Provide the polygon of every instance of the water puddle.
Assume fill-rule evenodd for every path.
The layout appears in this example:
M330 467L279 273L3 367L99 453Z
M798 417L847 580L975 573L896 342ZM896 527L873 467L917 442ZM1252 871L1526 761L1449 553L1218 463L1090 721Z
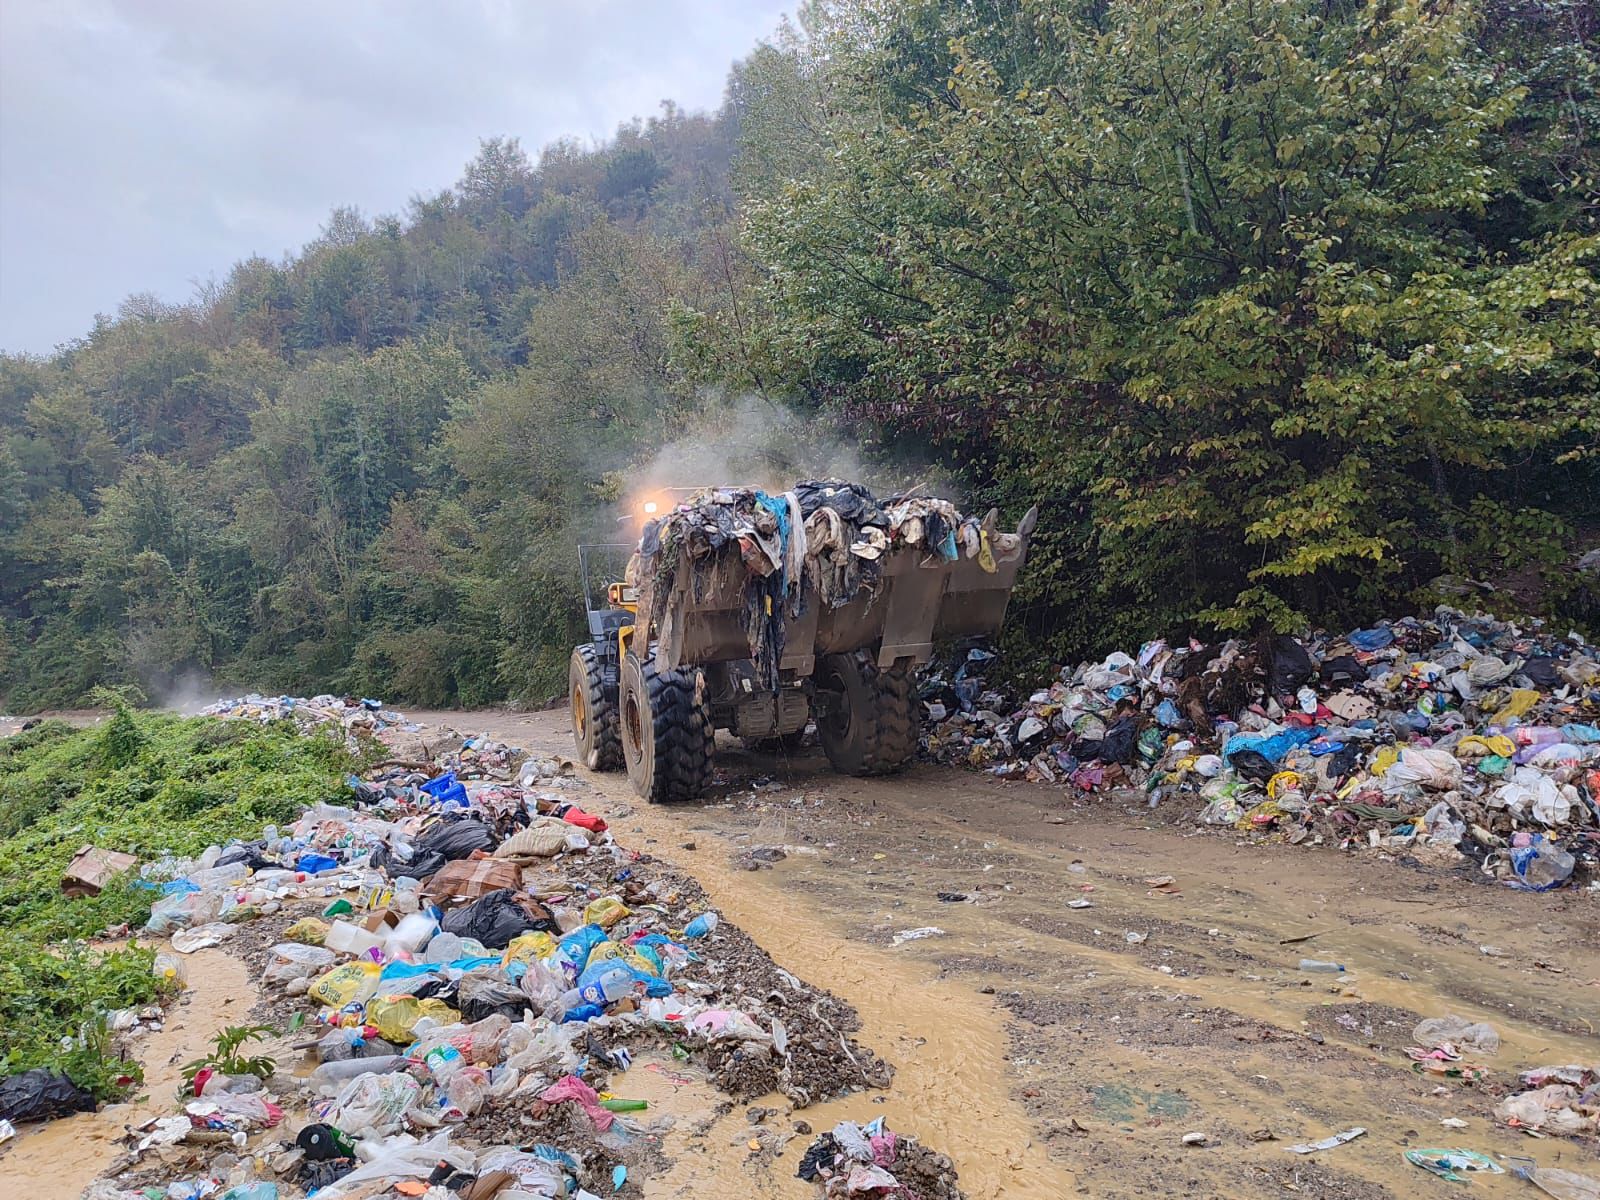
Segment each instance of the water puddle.
M248 1023L248 1014L256 999L256 985L243 960L230 955L223 947L199 951L186 957L188 984L185 998L169 1009L162 1029L137 1042L138 1057L145 1071L145 1084L131 1102L103 1107L100 1111L21 1128L17 1140L0 1160L7 1186L6 1193L31 1200L74 1200L122 1151L119 1140L128 1128L155 1116L170 1116L184 1065L207 1052L212 1035L223 1026Z

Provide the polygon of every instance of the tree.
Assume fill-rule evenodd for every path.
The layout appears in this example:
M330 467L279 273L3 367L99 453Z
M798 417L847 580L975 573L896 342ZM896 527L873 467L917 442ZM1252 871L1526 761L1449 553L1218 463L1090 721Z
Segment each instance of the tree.
M1184 620L1238 629L1369 614L1441 570L1471 570L1459 531L1517 461L1546 472L1575 459L1592 475L1597 431L1595 232L1587 227L1490 243L1481 230L1487 207L1511 185L1490 159L1487 140L1518 113L1525 91L1495 78L1476 41L1472 6L1401 3L1364 6L1210 0L1181 6L1023 2L1000 10L921 3L831 6L791 74L820 80L827 118L824 169L753 196L750 246L769 271L765 336L789 356L791 377L812 379L869 418L920 431L975 458L973 480L988 493L1044 496L1085 523L1043 539L1053 571L1035 587L1091 589L1147 633ZM1107 627L1055 626L1076 647L1105 641ZM1531 504L1526 475L1502 497L1518 510ZM1059 601L1039 616L1054 624L1069 612ZM1106 610L1077 606L1090 623Z

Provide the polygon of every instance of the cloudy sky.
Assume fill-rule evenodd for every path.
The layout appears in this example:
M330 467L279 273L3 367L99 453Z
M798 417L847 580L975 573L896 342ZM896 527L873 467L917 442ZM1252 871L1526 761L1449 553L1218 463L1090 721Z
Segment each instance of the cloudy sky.
M0 0L0 350L43 352L88 330L96 312L110 313L132 292L187 300L196 281L223 277L232 262L256 252L274 258L311 240L333 205L353 203L369 215L399 211L412 194L437 191L453 182L483 136L516 135L531 152L558 137L604 138L624 119L654 112L664 98L694 110L719 104L728 65L773 30L791 0L104 0Z

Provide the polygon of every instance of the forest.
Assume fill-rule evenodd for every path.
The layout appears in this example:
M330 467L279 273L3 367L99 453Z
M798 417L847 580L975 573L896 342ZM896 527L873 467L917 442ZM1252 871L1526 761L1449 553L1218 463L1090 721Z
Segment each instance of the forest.
M1292 629L1451 605L1541 617L1600 634L1600 483L1600 12L1589 0L993 0L818 0L730 69L723 105L711 114L664 107L598 146L486 137L455 183L380 217L340 207L296 256L240 261L184 304L137 295L51 356L0 355L0 708L21 712L80 704L108 685L164 700L187 690L339 691L424 706L541 702L562 690L570 647L583 631L576 544L604 533L661 448L725 426L729 407L770 414L772 466L827 469L792 446L825 429L883 479L935 473L969 510L1043 511L1002 646L1019 675L1153 636Z

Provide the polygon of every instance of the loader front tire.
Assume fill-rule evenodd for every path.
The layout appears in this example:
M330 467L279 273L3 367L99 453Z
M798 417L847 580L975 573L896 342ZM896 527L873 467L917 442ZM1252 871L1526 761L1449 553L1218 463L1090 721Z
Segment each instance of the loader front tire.
M604 667L596 648L591 642L577 646L572 655L569 667L569 703L576 754L583 765L593 771L615 771L623 765L616 700L607 696L604 684Z
M883 670L864 654L825 655L816 674L817 687L830 694L827 711L817 717L818 737L834 770L857 776L888 774L902 769L914 756L917 746L918 726L909 670L898 667Z
M710 781L715 731L701 674L694 670L658 671L653 661L643 662L630 653L623 658L621 674L621 739L626 770L637 794L653 803L698 799Z

